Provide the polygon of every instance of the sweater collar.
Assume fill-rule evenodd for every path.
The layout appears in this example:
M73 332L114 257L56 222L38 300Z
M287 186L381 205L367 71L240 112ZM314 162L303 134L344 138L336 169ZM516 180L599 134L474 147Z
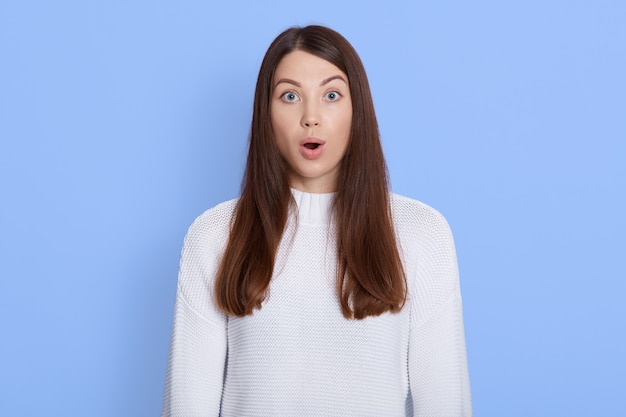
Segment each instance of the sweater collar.
M291 188L292 195L297 207L298 223L314 224L328 224L331 217L331 208L335 193L308 193Z

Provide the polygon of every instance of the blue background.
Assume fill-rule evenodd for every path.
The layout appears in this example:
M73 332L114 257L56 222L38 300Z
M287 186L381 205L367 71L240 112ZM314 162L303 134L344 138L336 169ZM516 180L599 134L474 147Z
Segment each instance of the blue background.
M394 2L282 1L265 2L138 1L1 1L0 6L0 399L3 416L152 416L160 411L180 249L188 225L204 210L238 194L246 150L254 85L262 57L271 40L287 26L320 23L337 29L353 43L368 70L394 190L432 205L447 217L455 233L464 295L467 343L476 416L626 416L625 236L626 224L626 3L617 0L435 1Z

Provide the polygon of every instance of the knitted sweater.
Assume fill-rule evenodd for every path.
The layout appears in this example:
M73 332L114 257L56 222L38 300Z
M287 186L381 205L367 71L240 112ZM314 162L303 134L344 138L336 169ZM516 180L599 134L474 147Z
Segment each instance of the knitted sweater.
M471 416L471 404L457 264L453 240L448 224L438 212L420 202L392 194L391 201L393 220L409 289L407 303L400 312L357 320L343 318L336 290L336 241L330 213L333 194L312 194L291 190L297 206L291 212L278 250L268 296L261 309L243 318L227 317L216 308L213 297L215 272L228 238L230 221L237 200L222 203L198 217L188 231L182 252L162 416L221 416L225 417L266 416L443 416L454 417Z

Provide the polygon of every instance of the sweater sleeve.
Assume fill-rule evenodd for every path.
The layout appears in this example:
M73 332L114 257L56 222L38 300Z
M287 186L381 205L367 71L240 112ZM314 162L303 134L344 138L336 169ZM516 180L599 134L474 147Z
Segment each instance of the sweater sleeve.
M166 378L162 417L210 417L219 415L225 363L227 350L226 325L227 319L215 306L213 300L213 276L215 272L216 248L221 244L212 224L206 221L206 215L197 219L188 231L183 248L181 258Z
M415 417L468 417L472 415L470 390L463 320L462 305L456 254L452 234L446 221L437 211L428 219L429 226L426 238L419 246L413 294L410 300L411 310L411 325L409 338L408 365L410 387Z

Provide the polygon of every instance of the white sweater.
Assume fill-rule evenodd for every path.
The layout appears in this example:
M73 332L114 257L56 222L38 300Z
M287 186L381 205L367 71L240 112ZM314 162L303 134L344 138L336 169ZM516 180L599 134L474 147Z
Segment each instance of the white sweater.
M356 321L343 318L335 288L336 260L335 232L330 219L330 205L334 194L311 194L291 190L298 207L291 212L278 252L268 297L260 310L245 318L227 317L215 308L213 296L214 274L228 238L229 224L237 200L225 202L202 214L189 229L182 252L162 416L220 416L224 417L263 416L359 416L471 416L471 404L457 264L453 240L448 224L438 212L420 202L393 194L391 202L398 243L409 286L408 301L401 312Z

